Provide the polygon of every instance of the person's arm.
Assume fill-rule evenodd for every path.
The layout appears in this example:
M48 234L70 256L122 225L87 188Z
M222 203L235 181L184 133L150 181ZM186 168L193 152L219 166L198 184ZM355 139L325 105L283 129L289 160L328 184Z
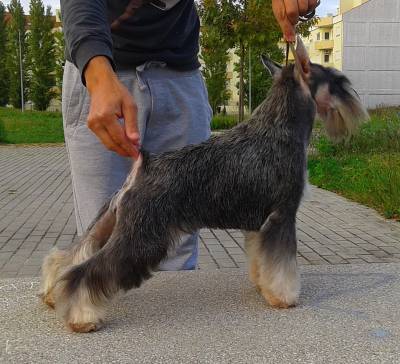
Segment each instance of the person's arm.
M82 80L86 85L90 96L90 109L88 119L88 126L107 148L123 156L131 156L137 159L139 152L139 134L137 126L137 107L129 92L117 77L113 69L112 46L111 32L107 16L107 0L61 0L62 17L67 48L73 62L81 72ZM118 121L119 117L124 119L125 128L122 127Z
M295 26L299 20L299 16L305 15L314 9L317 5L317 0L272 0L272 5L274 14L280 26L286 41L291 42L295 42Z
M107 18L107 0L61 0L61 10L63 26L67 49L72 60L79 70L82 76L83 83L85 84L84 71L90 59L96 56L104 56L108 58L113 65L112 48L112 42L111 33Z

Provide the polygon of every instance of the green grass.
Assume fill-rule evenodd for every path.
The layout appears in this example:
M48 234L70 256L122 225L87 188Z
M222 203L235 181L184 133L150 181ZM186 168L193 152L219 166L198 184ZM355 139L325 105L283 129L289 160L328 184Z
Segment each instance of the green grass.
M64 142L61 113L29 111L22 112L18 110L10 108L0 108L0 143L17 144L52 143ZM233 115L217 115L212 118L211 126L212 130L220 130L232 128L238 123L238 117Z
M399 109L379 109L371 113L371 121L362 126L359 133L352 138L348 143L334 144L330 142L323 136L317 138L311 142L316 151L310 155L309 162L310 182L322 188L333 191L353 200L374 208L380 212L386 217L400 220L400 120Z
M348 198L374 208L388 218L400 219L400 153L394 154L384 153L382 154L352 155L336 158L323 157L317 158L310 158L309 163L310 182L322 188L341 194Z
M233 127L238 124L238 116L236 115L216 115L212 117L211 125L211 129L214 130L220 130L229 129Z
M27 111L23 112L18 110L9 108L0 108L0 143L20 144L41 143L54 143L63 142L64 138L62 124L62 118L60 113Z

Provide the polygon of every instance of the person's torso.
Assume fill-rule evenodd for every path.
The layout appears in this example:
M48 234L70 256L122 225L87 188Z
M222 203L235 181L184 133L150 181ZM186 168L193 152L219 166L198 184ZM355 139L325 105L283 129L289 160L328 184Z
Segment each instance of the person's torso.
M169 66L180 69L193 69L199 66L197 58L198 51L199 21L193 0L132 0L114 1L108 0L108 13L113 41L113 55L118 68L124 68L150 61L159 61L167 63Z

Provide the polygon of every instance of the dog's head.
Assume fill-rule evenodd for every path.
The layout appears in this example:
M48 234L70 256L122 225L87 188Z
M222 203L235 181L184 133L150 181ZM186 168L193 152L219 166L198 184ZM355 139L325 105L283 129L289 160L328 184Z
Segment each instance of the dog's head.
M369 119L368 114L359 97L346 76L338 70L311 63L304 45L298 36L295 54L295 66L284 68L267 57L263 56L262 59L263 64L275 79L275 82L280 82L282 78L288 69L292 70L294 77L305 94L311 95L317 106L317 113L324 123L328 136L335 141L340 141L344 139L348 139L357 129L360 124Z

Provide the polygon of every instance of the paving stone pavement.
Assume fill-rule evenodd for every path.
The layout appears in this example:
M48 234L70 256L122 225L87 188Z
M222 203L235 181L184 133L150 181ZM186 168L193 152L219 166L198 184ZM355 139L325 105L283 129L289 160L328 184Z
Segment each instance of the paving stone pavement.
M0 278L38 276L42 259L54 245L65 248L76 238L76 232L67 156L63 145L51 146L0 146ZM298 214L298 262L303 265L400 262L400 223L385 220L374 211L361 205L349 201L333 193L311 187L311 197L306 198ZM202 229L201 234L199 269L204 270L242 268L246 265L243 234L236 230L218 230Z

